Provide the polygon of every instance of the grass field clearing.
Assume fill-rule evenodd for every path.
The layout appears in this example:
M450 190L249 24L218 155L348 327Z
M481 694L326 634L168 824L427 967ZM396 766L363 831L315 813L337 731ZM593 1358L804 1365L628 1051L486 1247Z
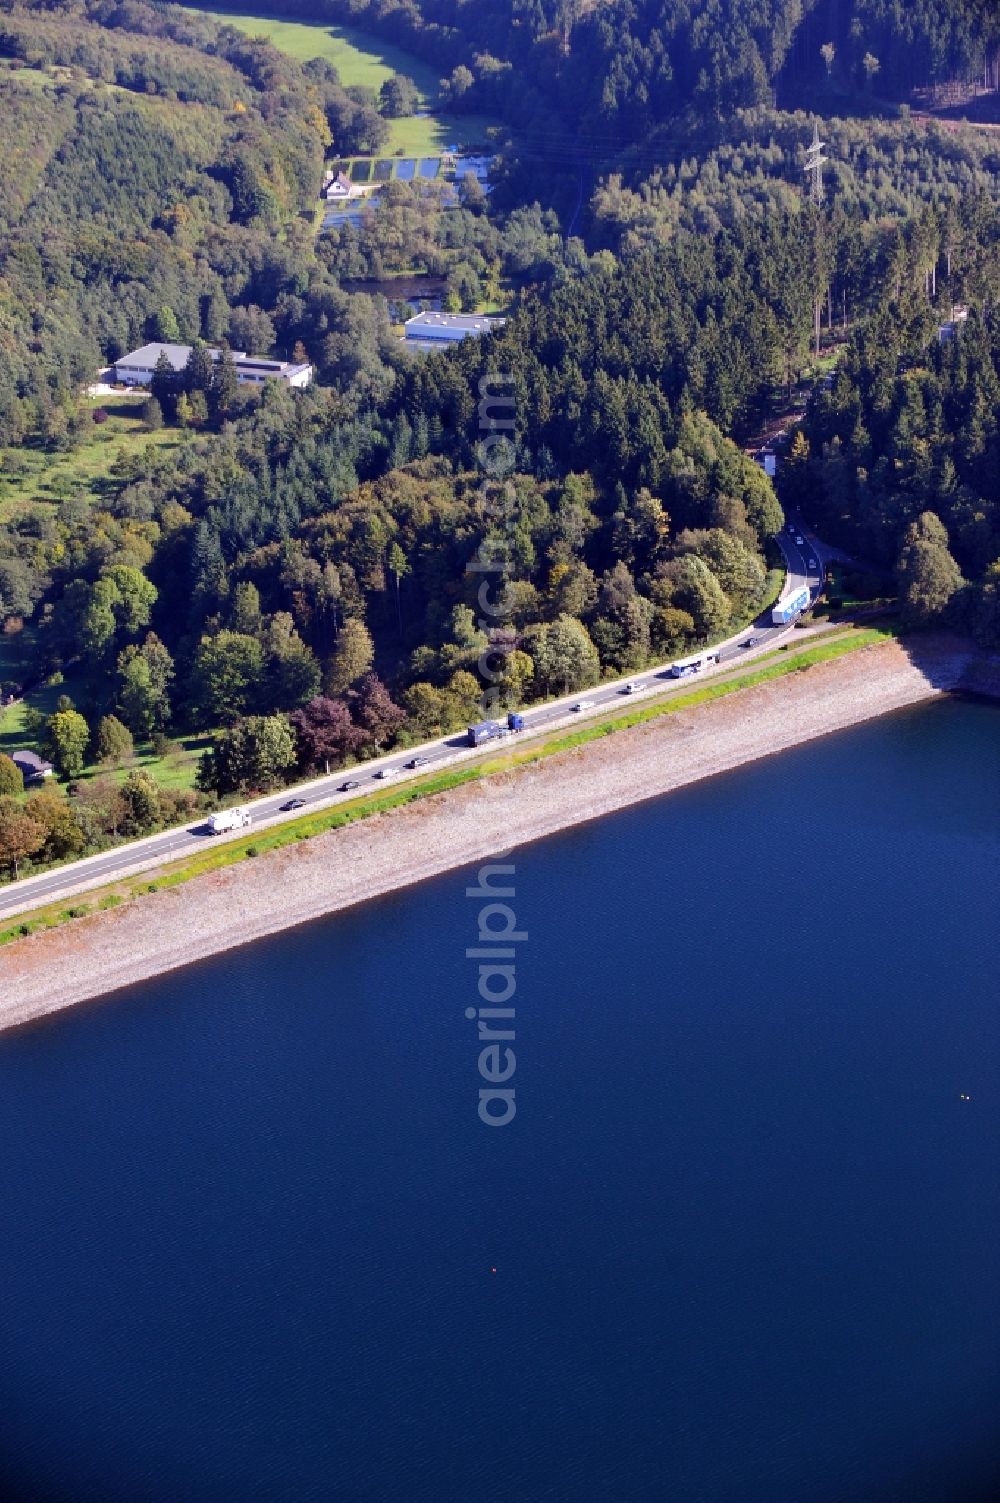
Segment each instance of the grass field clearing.
M266 36L280 51L302 63L318 56L335 67L343 86L362 85L377 93L383 83L396 72L412 79L418 89L422 110L428 113L390 121L390 136L380 155L430 156L452 145L485 143L487 127L498 122L479 115L454 116L432 112L438 94L440 70L376 36L353 27L321 21L294 21L269 15L231 12L220 8L200 7L200 12L253 36Z
M141 422L140 411L145 394L84 398L85 410L92 412L102 407L110 416L104 424L90 424L80 442L67 452L53 451L29 442L0 452L0 521L8 521L39 504L55 505L78 496L98 502L120 456L126 458L150 449L166 452L185 442L183 433L175 428L149 432Z
M353 27L321 21L293 21L261 13L238 13L215 7L199 7L200 12L210 16L220 24L228 24L252 36L265 36L280 50L300 62L319 57L335 66L343 86L361 85L377 91L386 80L395 73L405 74L414 81L424 103L437 97L439 73L432 66L371 34Z

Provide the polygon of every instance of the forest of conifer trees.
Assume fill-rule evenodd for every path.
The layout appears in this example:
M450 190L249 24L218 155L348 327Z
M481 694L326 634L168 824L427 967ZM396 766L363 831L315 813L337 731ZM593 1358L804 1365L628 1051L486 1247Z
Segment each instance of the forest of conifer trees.
M60 764L70 778L126 736L148 747L212 727L226 753L207 760L201 796L212 796L464 724L475 708L482 651L502 646L509 705L639 668L740 628L768 598L783 503L802 508L821 532L895 575L908 622L946 621L996 646L1000 579L1000 151L991 133L947 132L890 109L827 121L826 201L807 203L801 160L812 122L769 101L818 64L832 89L864 91L850 49L880 47L880 86L897 98L929 80L989 70L995 27L982 4L907 7L905 47L889 0L812 7L786 0L602 8L477 6L478 41L526 81L507 118L528 102L535 70L555 66L560 84L545 106L548 121L600 120L614 170L589 167L590 205L580 199L572 236L537 182L500 143L495 192L446 211L427 189L396 182L369 223L316 238L314 205L325 154L358 150L379 136L376 100L344 89L328 65L294 63L271 45L176 7L70 0L42 8L1 0L0 94L7 150L0 164L0 547L0 616L10 663L0 687L64 684L64 704L26 729L60 761L59 736L84 745ZM158 379L139 425L151 438L118 453L96 490L68 484L56 498L6 503L33 454L69 467L95 443L95 407L80 392L102 362L157 337L197 346L186 374ZM499 645L479 623L466 564L496 528L478 487L477 394L485 376L504 381L512 400L506 533L513 538L509 620ZM508 322L492 337L415 360L398 338L398 308L351 288L351 278L402 271L439 278L456 307L500 300ZM474 8L429 3L367 18L441 61L445 96ZM318 381L306 392L225 386L200 341L310 359ZM166 792L127 817L110 795L77 822L87 849L177 813ZM775 490L743 445L795 399L803 409ZM690 122L683 151L650 145L671 118ZM835 57L800 55L822 34Z

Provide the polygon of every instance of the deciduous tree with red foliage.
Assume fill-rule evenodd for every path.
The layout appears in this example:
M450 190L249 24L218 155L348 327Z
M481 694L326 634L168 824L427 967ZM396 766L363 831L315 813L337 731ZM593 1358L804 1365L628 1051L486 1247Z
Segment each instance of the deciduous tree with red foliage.
M378 751L392 739L406 720L406 712L394 702L376 673L368 673L361 680L356 690L352 691L349 696L353 717L363 733L364 742Z
M331 763L343 763L348 756L358 751L364 739L364 733L354 724L349 707L343 700L317 695L289 716L296 740L298 758L302 768L321 767L329 773Z

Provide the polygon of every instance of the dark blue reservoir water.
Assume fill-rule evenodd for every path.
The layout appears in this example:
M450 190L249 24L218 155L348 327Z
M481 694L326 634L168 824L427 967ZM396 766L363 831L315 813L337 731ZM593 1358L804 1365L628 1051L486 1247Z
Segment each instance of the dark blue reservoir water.
M479 1123L474 961L479 909L461 872L0 1039L0 1498L18 1503L310 1503L584 1503L982 1503L1000 1496L1000 1090L995 928L1000 910L1000 716L989 706L946 703L888 718L517 852L512 905L528 938L517 949L515 1121L499 1130Z

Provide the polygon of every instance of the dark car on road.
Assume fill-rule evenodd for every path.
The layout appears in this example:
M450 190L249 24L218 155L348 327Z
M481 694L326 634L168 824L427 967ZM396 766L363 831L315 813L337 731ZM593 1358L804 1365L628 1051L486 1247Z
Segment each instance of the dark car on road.
M430 759L426 756L419 755L410 759L406 765L410 769L415 769L424 766L429 765Z
M360 785L359 781L355 779L349 779L340 785L339 791L344 792L350 791L358 788Z
M295 797L280 805L281 812L288 812L300 809L305 807L305 801L301 798Z

